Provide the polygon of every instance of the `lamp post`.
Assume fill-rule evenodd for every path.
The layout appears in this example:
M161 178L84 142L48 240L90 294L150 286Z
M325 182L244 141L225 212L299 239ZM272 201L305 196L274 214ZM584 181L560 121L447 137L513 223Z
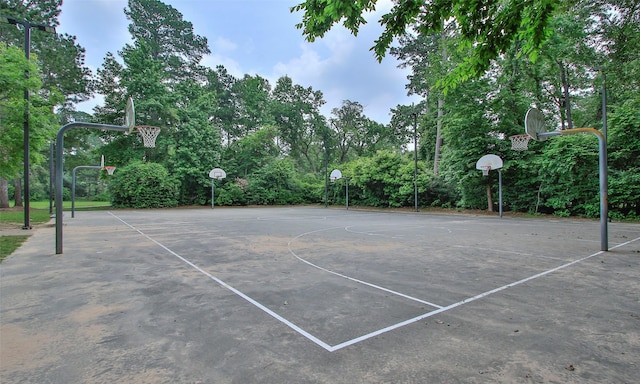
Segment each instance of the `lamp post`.
M21 229L31 229L30 216L30 205L29 172L29 90L25 86L24 97L25 102L24 121L24 174L23 181L24 185L23 189L24 199L24 225ZM35 24L25 20L19 20L13 17L9 16L0 15L0 22L16 25L21 24L24 29L24 46L25 56L28 62L30 58L30 45L31 29L34 28L46 32L55 33L55 27L42 24ZM30 77L28 69L25 74L26 78Z
M418 197L417 174L417 161L418 163L417 152L418 147L417 144L417 114L414 109L412 114L414 118L414 128L413 132L414 148L414 179L413 177L414 185L414 208L415 212L418 212Z

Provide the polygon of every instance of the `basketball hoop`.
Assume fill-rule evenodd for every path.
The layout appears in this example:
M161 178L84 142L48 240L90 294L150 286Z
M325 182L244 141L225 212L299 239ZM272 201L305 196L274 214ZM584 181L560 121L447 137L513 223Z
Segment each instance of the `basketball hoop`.
M210 171L209 176L210 178L220 180L226 178L226 172L223 170L219 168L215 168Z
M115 166L104 166L104 169L107 171L108 175L113 175L114 172L116 168Z
M335 181L342 178L342 174L340 170L336 169L335 169L331 172L330 177L331 184L337 182Z
M159 134L161 129L159 127L151 126L137 126L136 128L138 133L142 138L144 147L148 147L151 148L155 147L155 143L156 139Z
M499 169L503 167L503 163L502 159L498 156L493 154L488 154L481 157L476 163L476 169L481 170L484 176L488 176L491 169Z
M511 149L517 151L523 151L528 149L528 143L531 138L532 137L527 134L521 134L517 135L514 135L509 137L512 143L512 145Z

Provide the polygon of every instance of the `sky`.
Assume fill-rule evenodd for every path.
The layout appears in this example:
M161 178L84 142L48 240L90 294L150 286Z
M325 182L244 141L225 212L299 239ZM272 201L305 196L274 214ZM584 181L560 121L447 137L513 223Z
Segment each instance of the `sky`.
M343 27L337 25L321 39L311 43L305 41L301 31L294 26L302 20L302 12L292 13L288 10L303 0L163 0L183 14L183 19L192 23L196 34L207 38L211 54L206 56L201 64L213 68L222 64L235 78L242 78L245 74L258 75L268 80L273 88L278 78L287 75L297 84L323 93L326 104L320 111L328 118L333 108L340 108L344 99L363 104L365 116L384 124L390 121L392 108L420 101L417 96L408 96L405 87L410 69L398 69L398 61L388 54L380 64L370 50L382 30L378 23L380 16L390 10L391 0L379 0L377 11L366 16L368 22L355 37ZM85 63L95 74L109 51L115 55L131 40L128 28L129 23L123 11L127 4L127 0L63 0L57 32L76 36L76 42L86 49ZM91 113L94 106L102 104L103 98L99 95L92 100L78 105L78 109Z

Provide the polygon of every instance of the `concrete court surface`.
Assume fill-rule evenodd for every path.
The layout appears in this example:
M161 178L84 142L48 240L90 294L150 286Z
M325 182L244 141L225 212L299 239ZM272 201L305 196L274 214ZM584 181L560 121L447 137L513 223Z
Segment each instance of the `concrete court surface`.
M56 256L54 227L41 228L0 266L0 383L637 383L640 377L640 224L608 223L610 252L600 252L600 222L581 220L363 211L306 207L278 208L218 208L212 209L122 210L66 213L64 220L64 253Z

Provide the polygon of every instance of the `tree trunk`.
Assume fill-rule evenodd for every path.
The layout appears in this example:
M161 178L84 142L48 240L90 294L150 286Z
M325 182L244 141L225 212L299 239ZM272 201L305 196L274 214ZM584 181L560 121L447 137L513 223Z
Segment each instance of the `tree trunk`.
M434 166L433 170L436 177L439 173L439 162L442 142L441 135L444 104L444 95L441 93L439 93L438 101L437 120L436 138L434 160ZM448 58L448 55L446 47L443 42L442 47L442 58L443 62L447 62ZM441 33L442 41L444 41L444 29Z
M572 130L573 124L571 110L571 105L569 91L569 85L567 77L566 68L562 61L558 61L559 68L561 76L562 87L563 93L562 97L563 99L563 107L565 111L565 115L567 123L567 128Z
M439 172L439 161L441 149L442 135L442 124L443 114L444 100L443 95L439 95L438 102L437 118L436 139L435 147L434 164L434 175L437 176Z
M489 184L487 184L487 193L488 207L488 211L490 212L494 212L493 207L493 203L491 189L491 185Z
M23 207L22 196L22 186L21 181L23 181L19 178L15 178L17 179L14 179L14 189L15 189L14 193L15 207Z
M8 182L4 179L0 177L0 208L8 208L10 207L9 203L8 190Z

